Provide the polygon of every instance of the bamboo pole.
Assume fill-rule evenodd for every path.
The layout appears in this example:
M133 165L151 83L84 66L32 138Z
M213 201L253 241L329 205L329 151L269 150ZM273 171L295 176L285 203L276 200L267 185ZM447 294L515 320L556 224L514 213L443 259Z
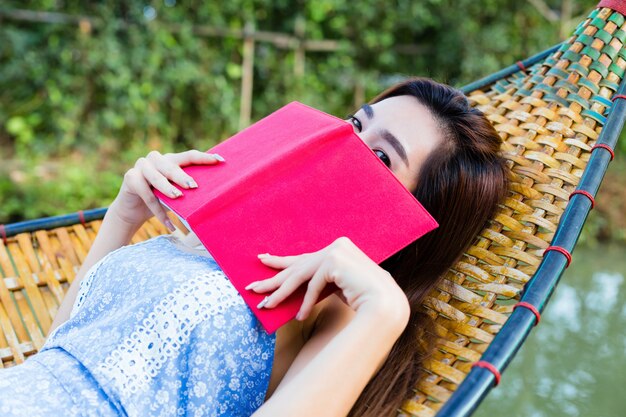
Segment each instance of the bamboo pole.
M240 108L239 130L246 128L250 123L252 102L253 88L254 54L255 40L253 36L248 36L244 38L243 49L242 76ZM252 34L254 31L254 23L248 22L245 26L244 32Z
M294 61L294 74L297 79L303 77L305 70L305 49L303 40L305 33L306 21L301 15L297 15L295 22L295 36L298 41L296 48L295 46Z
M365 91L363 79L363 76L359 74L355 75L354 92L354 109L357 109L365 103Z

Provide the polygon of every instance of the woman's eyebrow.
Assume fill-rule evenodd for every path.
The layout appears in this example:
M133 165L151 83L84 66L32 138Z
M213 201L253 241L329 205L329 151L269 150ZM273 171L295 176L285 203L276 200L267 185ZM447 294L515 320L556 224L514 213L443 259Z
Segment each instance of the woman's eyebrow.
M407 155L405 149L400 142L392 133L385 129L381 130L381 137L390 144L403 161L405 165L409 168L409 163Z
M392 133L385 129L381 130L381 137L390 144L403 161L405 165L409 168L409 163L407 155L405 149L400 142ZM361 106L361 108L365 113L369 120L374 117L374 110L370 105L366 103Z
M361 107L361 108L365 113L368 118L368 119L372 119L374 116L374 112L372 107L368 104L363 104Z

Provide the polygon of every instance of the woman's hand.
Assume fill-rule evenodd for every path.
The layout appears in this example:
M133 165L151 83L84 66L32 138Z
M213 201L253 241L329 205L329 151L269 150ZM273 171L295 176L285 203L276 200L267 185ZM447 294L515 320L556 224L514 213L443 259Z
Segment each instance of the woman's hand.
M154 215L172 231L176 230L167 216L165 208L161 205L151 189L152 186L166 195L176 198L183 195L181 191L172 185L172 182L186 189L198 187L194 179L182 170L181 166L193 164L215 164L224 160L221 156L196 150L190 150L178 153L169 153L163 154L153 150L144 157L140 157L132 168L126 172L119 192L111 207L122 220L133 225L140 225Z
M396 321L403 331L407 323L410 313L409 303L404 293L390 274L379 266L364 253L347 237L340 237L328 246L316 252L293 256L275 256L267 254L259 255L260 260L267 266L283 270L272 278L252 283L245 288L260 293L274 291L261 303L263 308L271 308L276 306L299 287L303 282L309 281L303 303L296 318L300 320L306 320L324 287L329 283L334 283L340 290L342 300L357 312L371 308L377 311L383 311Z

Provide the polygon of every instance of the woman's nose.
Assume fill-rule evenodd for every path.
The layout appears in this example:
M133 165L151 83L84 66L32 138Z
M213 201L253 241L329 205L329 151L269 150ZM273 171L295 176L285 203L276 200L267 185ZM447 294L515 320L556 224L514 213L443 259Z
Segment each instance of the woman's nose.
M355 130L355 134L364 142L371 148L371 144L373 143L373 138L371 132L368 130L363 132L359 132Z

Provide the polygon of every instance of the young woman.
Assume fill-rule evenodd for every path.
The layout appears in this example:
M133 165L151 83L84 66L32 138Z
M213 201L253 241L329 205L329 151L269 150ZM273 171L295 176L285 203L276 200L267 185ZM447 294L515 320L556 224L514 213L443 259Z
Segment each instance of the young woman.
M181 239L167 234L133 245L127 245L133 235L152 214L174 229L150 187L174 196L178 193L172 182L189 189L197 185L180 167L189 164L219 164L223 158L195 150L174 154L149 153L126 172L119 194L109 208L94 243L55 318L44 348L21 365L0 372L0 415L116 415L303 416L393 416L416 383L421 363L429 351L429 317L419 311L421 302L445 271L455 263L493 214L506 193L506 164L499 154L501 139L486 119L458 90L420 77L391 87L347 119L358 134L441 225L378 266L345 236L316 252L303 254L260 254L260 261L278 271L274 277L250 285L247 289L268 295L257 308L273 308L305 281L309 286L298 317L268 336L193 232ZM334 282L340 290L315 305L324 285Z

